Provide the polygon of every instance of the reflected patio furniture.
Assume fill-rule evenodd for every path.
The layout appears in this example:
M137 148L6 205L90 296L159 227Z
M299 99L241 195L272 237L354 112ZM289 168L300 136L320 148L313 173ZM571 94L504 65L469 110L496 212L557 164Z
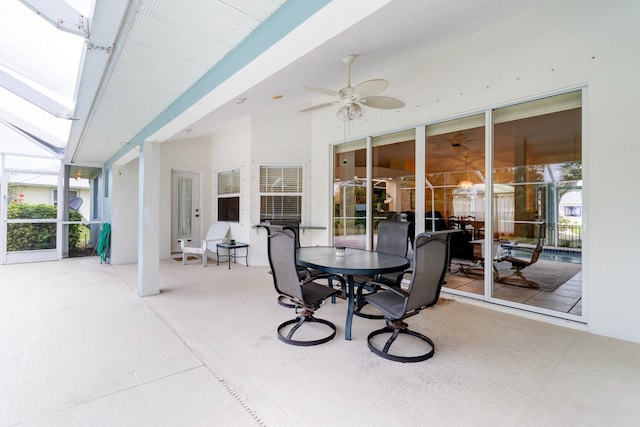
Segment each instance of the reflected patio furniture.
M426 213L425 218L425 230L430 231L439 231L444 230L450 228L447 223L443 215L438 211L433 211L433 210Z
M384 328L371 332L367 338L368 346L373 353L384 358L405 363L423 361L433 356L435 349L433 341L425 335L409 329L405 319L418 314L424 309L432 306L437 303L447 270L447 266L449 233L422 233L416 237L411 278L406 290L381 283L374 284L385 290L365 296L366 301L377 308L383 313L386 323ZM416 355L411 355L392 353L392 345L401 334L409 335L423 342L424 352ZM390 335L382 346L374 339L379 335Z
M296 307L296 318L282 323L277 328L278 338L285 343L298 346L310 346L324 343L334 338L336 334L336 326L330 321L314 317L314 313L321 305L324 300L338 294L341 291L315 282L319 275L303 280L299 278L296 260L296 249L295 238L282 232L275 232L268 236L268 256L275 289L280 295L289 299ZM330 334L317 338L295 339L293 335L300 331L302 335L308 335L299 328L306 324L312 322L328 326L330 330ZM330 277L341 282L344 288L345 282L343 278L334 274L325 274L324 278ZM315 332L315 328L306 328L311 332Z
M485 252L484 251L485 239L480 239L476 240L473 240L468 243L479 246L481 255L473 264L459 264L459 269L458 271L468 277L479 278L483 277L486 264L484 256ZM495 262L499 261L499 257L501 253L503 244L508 244L510 241L502 240L494 240L492 243L492 262L493 276L494 280L499 280L499 273L497 268Z
M544 246L546 234L546 223L538 223L537 240L534 247L523 245L511 245L511 248L517 248L518 252L523 252L528 254L527 258L513 256L511 250L507 249L504 254L499 256L497 262L508 262L512 264L511 269L515 271L512 275L498 278L498 282L505 284L536 289L540 288L539 284L534 281L527 279L522 272L525 268L535 264L538 260Z
M463 272L464 268L477 264L478 258L474 253L474 246L471 242L472 240L472 234L467 230L461 229L455 229L453 230L458 231L451 236L449 255L449 271L452 273Z
M229 231L230 227L229 223L220 221L221 222L216 222L211 225L205 237L200 246L190 246L186 245L185 239L178 239L181 245L183 265L187 263L188 254L199 255L202 257L202 263L203 267L207 266L208 257L209 255L217 257L217 244L223 242Z

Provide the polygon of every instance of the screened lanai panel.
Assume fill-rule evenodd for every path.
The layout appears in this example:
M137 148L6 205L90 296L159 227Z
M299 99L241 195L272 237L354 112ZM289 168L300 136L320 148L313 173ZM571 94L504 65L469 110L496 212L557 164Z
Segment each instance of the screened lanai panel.
M2 6L3 12L0 16L0 63L26 80L32 82L51 94L56 94L64 99L72 101L75 97L77 75L85 43L84 38L58 29L19 1L4 1ZM83 12L87 15L89 11L85 5ZM90 3L75 1L82 7L82 3ZM53 0L48 3L59 3Z
M80 75L81 65L87 42L83 35L78 35L58 29L72 21L72 25L83 21L86 25L91 12L92 2L88 0L71 0L66 2L61 0L25 0L3 2L0 18L0 127L10 124L31 134L53 146L62 149L66 146L72 124L71 120L75 106L78 79ZM26 145L15 141L16 151Z

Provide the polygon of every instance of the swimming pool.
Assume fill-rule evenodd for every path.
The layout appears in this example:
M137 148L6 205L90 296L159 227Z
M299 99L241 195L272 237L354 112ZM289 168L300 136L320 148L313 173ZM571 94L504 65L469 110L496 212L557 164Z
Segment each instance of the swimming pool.
M582 262L581 251L572 250L564 249L548 248L544 248L539 258L541 260L545 260L549 261L570 263L581 264ZM511 252L513 256L527 258L531 256L529 252L520 251L516 249L512 249Z

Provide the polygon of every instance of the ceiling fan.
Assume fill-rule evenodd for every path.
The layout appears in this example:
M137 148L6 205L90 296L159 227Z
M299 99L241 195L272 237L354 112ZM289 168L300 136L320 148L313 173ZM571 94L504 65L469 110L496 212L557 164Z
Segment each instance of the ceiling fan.
M326 95L337 97L337 100L316 105L300 110L300 112L307 112L325 108L332 105L339 104L344 104L336 113L339 119L346 121L356 119L362 115L360 105L378 109L394 109L401 108L405 106L403 102L395 98L384 96L374 96L385 90L388 86L389 82L383 79L379 79L367 80L353 87L351 85L351 65L354 61L357 55L351 54L342 58L342 62L347 65L347 86L338 91L312 86L305 86L306 89Z
M454 152L458 152L472 150L476 151L479 140L478 142L471 136L462 131L456 131L456 132L447 134L439 135L432 137L430 143L435 151L447 151L451 150Z

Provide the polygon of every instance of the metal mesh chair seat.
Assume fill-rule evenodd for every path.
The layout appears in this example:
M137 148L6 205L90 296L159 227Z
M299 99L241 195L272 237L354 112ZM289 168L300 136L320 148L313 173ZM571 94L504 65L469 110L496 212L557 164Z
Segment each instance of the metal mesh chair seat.
M325 274L320 276L314 276L308 279L300 280L296 263L296 250L295 237L285 232L274 232L268 238L268 256L275 288L279 296L287 298L296 309L296 318L285 322L279 325L277 330L279 339L288 344L302 346L308 346L322 344L334 338L336 334L336 326L329 321L314 317L314 313L326 299L338 295L342 290L323 285L313 281L322 278L329 278L340 281L343 290L347 285L341 276ZM328 326L330 330L329 334L318 337L312 335L310 339L302 330L302 327L310 321ZM302 339L294 338L294 334L303 335L307 338Z
M382 313L386 321L386 326L369 334L367 339L370 350L380 356L394 361L407 362L418 362L432 357L435 351L435 347L431 339L420 333L410 330L404 320L419 313L424 309L436 304L438 300L443 281L447 271L449 238L451 233L445 232L421 233L416 237L415 242L413 265L410 282L406 291L397 287L380 284L375 284L384 290L365 296L366 302L378 308ZM422 350L414 355L400 354L392 351L392 346L401 334L412 336L424 344ZM381 335L391 335L381 346L377 341L377 337Z

